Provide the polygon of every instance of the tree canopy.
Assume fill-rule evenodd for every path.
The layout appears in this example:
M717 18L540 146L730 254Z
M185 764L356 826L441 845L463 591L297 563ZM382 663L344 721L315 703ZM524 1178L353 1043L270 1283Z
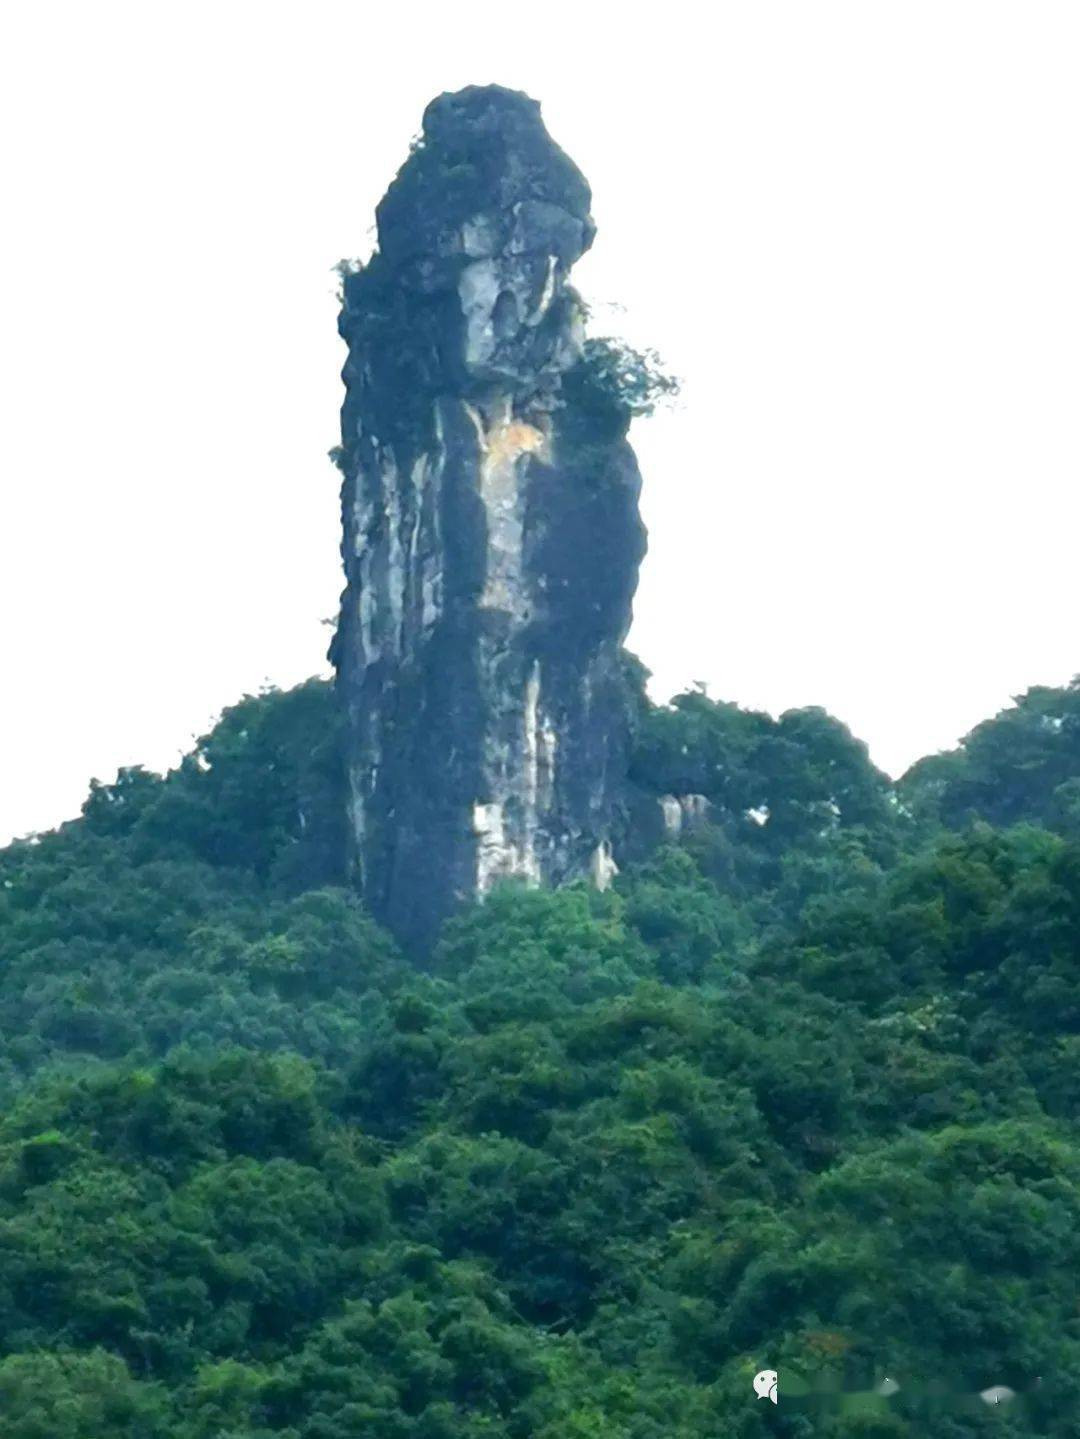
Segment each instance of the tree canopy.
M1038 690L893 786L841 724L816 708L772 718L692 693L663 708L640 701L633 779L644 797L702 795L703 821L627 868L610 891L502 889L448 923L427 965L407 963L343 884L338 755L325 685L243 699L169 776L134 768L92 788L81 819L0 852L0 1407L9 1439L703 1439L707 1436L1072 1436L1080 1407L1080 829L1080 690ZM780 1406L757 1403L750 1380L764 1366L780 1370ZM995 1407L977 1397L994 1384L1016 1395Z

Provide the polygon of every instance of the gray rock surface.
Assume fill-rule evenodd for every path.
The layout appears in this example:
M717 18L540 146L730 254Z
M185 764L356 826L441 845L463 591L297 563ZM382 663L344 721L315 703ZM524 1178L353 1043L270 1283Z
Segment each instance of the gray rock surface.
M345 277L340 330L347 344L341 450L345 590L331 654L346 718L351 830L357 879L369 907L411 948L424 949L447 913L507 877L553 885L582 874L606 884L625 785L628 720L620 653L646 540L637 507L641 479L626 434L629 416L591 384L582 357L584 316L568 272L593 239L589 188L577 168L547 135L535 101L499 87L475 87L432 101L418 142L378 208L378 251L366 267Z

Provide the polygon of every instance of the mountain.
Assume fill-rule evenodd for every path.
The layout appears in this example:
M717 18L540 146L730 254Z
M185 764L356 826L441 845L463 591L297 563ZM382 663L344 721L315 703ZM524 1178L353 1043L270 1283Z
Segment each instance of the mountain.
M336 680L242 698L167 776L134 766L91 788L80 818L0 851L0 1426L7 1439L749 1439L769 1434L830 1439L1074 1439L1080 1412L1080 684L1036 691L892 784L841 722L812 706L775 717L692 693L652 705L641 665L621 649L643 543L628 423L670 385L649 357L584 337L568 267L592 239L588 189L525 97L487 86L432 102L420 141L380 206L377 256L343 275L342 329L349 344L341 451L346 586L334 649ZM752 1381L762 1369L779 1372L779 1404L760 1401Z

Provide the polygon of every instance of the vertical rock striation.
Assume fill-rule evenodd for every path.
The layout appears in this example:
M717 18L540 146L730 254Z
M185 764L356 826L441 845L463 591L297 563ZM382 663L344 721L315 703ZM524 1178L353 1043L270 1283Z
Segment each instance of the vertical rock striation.
M567 275L593 239L589 188L579 171L546 134L536 102L500 87L476 87L436 99L425 112L422 136L377 209L378 249L368 266L345 277L340 330L347 344L341 451L345 590L331 655L346 719L352 833L359 886L373 911L413 948L424 947L447 912L507 877L552 884L586 872L605 884L626 773L627 716L620 656L645 543L638 511L640 479L621 411L599 400L582 358L584 311Z

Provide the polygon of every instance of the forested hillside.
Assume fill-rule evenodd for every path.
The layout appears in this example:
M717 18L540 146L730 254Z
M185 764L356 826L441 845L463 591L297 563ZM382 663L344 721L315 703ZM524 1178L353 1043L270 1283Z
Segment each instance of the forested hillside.
M609 892L504 890L448 923L426 967L407 962L345 887L338 748L329 689L317 682L241 701L168 777L133 769L92 788L81 819L0 852L0 1430L12 1439L745 1439L755 1436L1076 1436L1080 1399L1080 686L1034 690L951 754L924 760L894 787L840 723L812 708L773 719L692 693L661 709L640 700L633 777L642 795L704 795L708 821L625 869ZM750 1379L762 1367L780 1370L780 1406L756 1401ZM997 1383L1017 1392L999 1407L976 1396Z

